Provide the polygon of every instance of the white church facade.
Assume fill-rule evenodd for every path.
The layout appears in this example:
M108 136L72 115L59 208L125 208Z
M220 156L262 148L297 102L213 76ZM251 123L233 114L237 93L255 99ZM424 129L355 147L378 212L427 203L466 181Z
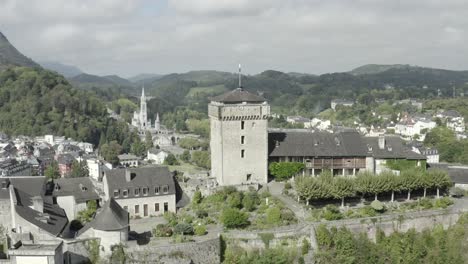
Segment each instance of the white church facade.
M140 107L139 111L135 111L132 120L132 126L136 127L140 133L145 133L143 132L149 131L154 133L158 133L161 129L160 121L159 116L159 112L156 116L156 118L153 126L151 121L148 117L146 98L144 90L144 86L142 89L142 94L140 100Z

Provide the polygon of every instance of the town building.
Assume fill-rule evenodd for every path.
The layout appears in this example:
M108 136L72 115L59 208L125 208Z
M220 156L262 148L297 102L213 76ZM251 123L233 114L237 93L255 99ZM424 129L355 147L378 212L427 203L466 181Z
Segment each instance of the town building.
M77 234L77 238L81 239L90 238L100 238L100 246L104 256L112 253L111 250L113 245L123 244L128 240L129 226L129 213L121 207L112 197L96 212L95 218L84 226Z
M131 217L146 217L160 215L166 212L176 212L176 186L173 173L169 171L167 167L163 166L153 166L151 167L130 168L122 169L114 169L106 172L103 181L105 195L104 200L107 201L111 198L115 199L117 203L127 211Z
M447 127L453 131L457 133L461 133L465 132L465 124L464 117L458 112L454 110L448 110L440 113L436 116L438 117L445 121Z
M65 154L61 154L57 155L57 160L59 171L61 176L64 177L70 174L72 169L72 165L75 160L75 159L71 154L67 153Z
M169 154L169 152L163 150L158 148L153 147L147 151L147 160L152 162L153 164L162 165Z
M262 184L267 183L268 177L267 167L268 165L268 135L267 130L270 107L265 98L249 92L243 89L239 83L239 88L228 92L222 95L211 98L211 102L208 107L208 113L210 120L210 126L211 130L210 139L212 174L217 180L218 184L222 186L229 185L238 185L248 183L257 184Z
M26 161L19 161L15 159L9 159L0 162L0 174L2 177L11 176L27 176L32 175L32 166Z
M341 99L333 99L331 102L331 108L335 111L336 111L336 107L339 105L347 107L352 107L355 103L355 102L351 100Z
M65 210L66 215L69 221L76 219L78 215L78 212L87 209L87 203L90 201L94 201L98 202L100 198L91 181L89 177L81 177L77 178L63 178L57 179L52 182L46 184L52 184L53 186L52 196L58 205Z
M43 241L39 244L30 243L21 241L23 242L16 248L12 248L8 250L8 254L10 258L8 263L15 264L62 264L67 262L64 262L63 246L63 242L59 241Z
M437 126L436 122L432 120L432 116L418 115L410 116L406 115L408 116L403 117L401 121L395 125L395 133L404 137L405 137L421 141L424 140L425 136L429 131Z
M138 167L140 163L140 158L132 154L120 154L122 155L118 155L119 163L121 165L127 167Z

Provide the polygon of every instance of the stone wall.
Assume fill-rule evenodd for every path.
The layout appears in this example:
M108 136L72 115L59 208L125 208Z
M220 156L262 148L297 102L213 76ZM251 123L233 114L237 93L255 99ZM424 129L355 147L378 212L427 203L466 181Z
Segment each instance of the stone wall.
M162 246L148 245L140 246L135 244L128 247L127 253L129 261L126 263L157 263L164 260L164 263L182 263L205 264L214 264L220 263L221 245L219 237L199 242L195 242L172 244Z

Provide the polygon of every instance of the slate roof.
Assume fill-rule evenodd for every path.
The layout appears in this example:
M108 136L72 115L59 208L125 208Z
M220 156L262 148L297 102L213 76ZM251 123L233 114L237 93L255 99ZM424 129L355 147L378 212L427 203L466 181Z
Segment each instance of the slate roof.
M93 220L86 224L83 228L78 231L77 237L84 233L91 228L98 230L107 231L119 231L125 228L128 228L129 222L129 216L128 212L121 207L113 198L110 198L97 212Z
M136 156L132 154L120 154L122 155L118 155L118 157L120 161L131 160L139 160L139 157Z
M334 133L303 130L302 131L294 130L289 131L285 130L281 131L271 130L268 135L269 139L269 156L272 157L292 156L307 157L365 157L367 154L367 150L360 135L356 131L351 132L347 131L346 132Z
M62 232L68 223L68 220L66 216L65 211L56 204L54 204L52 196L45 194L45 177L37 176L32 177L10 178L10 181L15 192L17 202L15 205L15 210L17 214L30 223L55 236L59 236ZM32 198L39 195L43 201L43 212L39 212L31 208L33 204Z
M369 154L375 158L382 159L404 159L423 160L427 159L426 156L417 153L411 150L411 148L405 145L403 140L397 136L385 136L385 147L382 149L380 149L378 143L379 137L364 137L363 140L368 147Z
M266 101L266 99L258 95L251 93L247 91L242 88L237 88L233 90L221 95L214 97L211 98L211 101L213 101L231 104L236 103L240 103L244 102L251 103L262 103Z
M62 154L58 155L57 160L58 163L61 164L68 164L66 165L72 164L75 159L71 154L67 153L66 154Z
M61 178L54 180L54 187L52 195L55 197L64 196L74 196L76 202L78 203L85 202L91 200L98 200L99 196L96 191L91 181L88 177L81 177L79 178Z
M452 165L445 163L439 163L435 164L430 164L429 169L430 170L439 169L447 172L452 181L453 182L457 184L468 184L468 166L462 166Z
M106 174L108 185L108 192L112 197L114 190L120 190L120 194L116 199L128 199L138 197L146 197L175 194L175 182L172 171L171 173L166 166L152 166L150 167L129 168L121 169L115 169L107 171ZM141 189L146 187L148 188L148 195L144 196ZM135 175L127 182L126 172ZM168 186L168 193L163 193L162 186L166 185ZM161 187L159 194L154 193L156 185ZM127 197L122 197L122 190L124 190L127 189L128 193ZM139 188L139 195L135 195L134 190Z
M461 116L459 112L454 110L447 110L443 112L442 111L441 115L447 117L459 117Z

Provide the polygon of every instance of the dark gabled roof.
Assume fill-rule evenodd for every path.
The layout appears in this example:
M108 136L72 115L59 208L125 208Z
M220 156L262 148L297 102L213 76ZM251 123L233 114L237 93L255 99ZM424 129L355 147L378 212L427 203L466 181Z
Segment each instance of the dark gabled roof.
M425 160L426 157L411 150L411 148L405 145L403 140L397 136L385 136L385 145L383 149L380 149L378 143L379 137L364 137L363 141L367 144L369 154L375 158L380 159L402 159Z
M460 184L468 184L468 166L464 165L457 165L453 164L453 165L446 163L436 163L434 164L430 164L429 169L430 170L439 169L447 172L453 183Z
M128 212L121 207L112 197L108 202L104 204L100 211L96 214L95 218L90 222L90 226L98 230L109 231L120 230L129 226L129 217Z
M121 190L121 193L117 199L127 199L137 197L143 197L141 188L149 187L147 196L151 196L175 194L175 183L173 173L169 171L167 167L163 166L152 166L150 167L131 168L119 169L114 169L106 172L106 174L108 185L108 191L110 195L113 195L114 190ZM166 185L168 186L168 193L162 193L162 186ZM122 190L124 190L128 188L128 193L127 197L122 197ZM155 194L155 187L160 185L161 189L159 194ZM130 177L130 181L127 181L126 172L134 175L134 177ZM140 189L139 195L135 196L134 191L136 189Z
M307 157L365 157L367 153L366 147L363 143L360 135L356 132L345 132L335 133L311 131L306 130L298 131L297 130L291 131L286 130L280 131L271 130L268 135L269 139L269 156L272 157L292 156Z
M92 200L98 200L99 196L96 191L90 179L86 177L81 177L79 178L61 178L54 180L54 187L52 195L55 197L64 196L74 196L76 202L78 203L87 201Z
M447 110L441 113L442 116L451 117L459 117L461 116L459 112L454 110Z
M36 177L26 177L18 179L14 178L10 178L10 181L14 189L17 203L14 205L16 213L24 219L34 225L55 236L59 236L62 232L68 223L68 220L66 216L65 211L56 204L53 203L53 198L49 195L45 195L45 187L44 183L45 179L44 177L34 176ZM39 195L43 201L43 212L39 212L31 208L33 204L32 198Z
M211 98L211 101L213 101L231 104L236 103L240 103L244 102L251 103L262 103L266 101L266 99L258 95L251 93L247 91L242 88L237 88L224 94Z
M62 154L58 155L57 160L58 163L61 164L72 164L75 159L72 154L67 153L66 154Z
M140 158L132 154L120 154L122 155L118 155L118 159L121 161L130 160L139 160Z

